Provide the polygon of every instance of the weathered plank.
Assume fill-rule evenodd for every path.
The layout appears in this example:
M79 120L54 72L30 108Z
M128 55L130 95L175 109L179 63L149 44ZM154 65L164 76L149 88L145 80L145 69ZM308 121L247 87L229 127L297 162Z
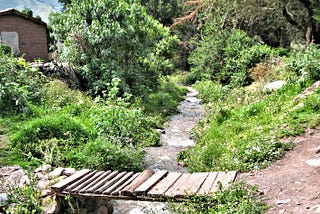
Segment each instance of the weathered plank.
M127 172L122 172L118 174L110 180L105 183L105 184L95 191L95 193L96 193L100 194L111 186L124 176L126 173Z
M165 196L168 197L174 197L178 194L179 194L181 187L186 182L189 177L190 174L189 173L186 173L182 174L176 182L165 192Z
M197 193L197 195L202 196L207 195L209 192L214 183L214 181L215 181L218 174L218 172L211 172L203 183Z
M92 181L95 181L102 173L103 175L103 171L98 171L100 172L95 172L93 176L92 174L92 177L88 179L81 184L71 190L71 191L75 193L78 192L89 185L90 184L94 182Z
M200 187L208 176L209 173L192 173L194 174L189 174L188 178L186 180L180 187L175 194L175 197L182 197L190 195L194 195L199 189Z
M153 171L149 170L144 170L139 176L132 181L132 183L127 186L121 191L121 195L130 196L135 196L134 191L137 187L138 187L144 182L151 177L154 173Z
M133 175L126 181L124 183L111 193L111 195L115 196L120 194L124 187L126 187L128 185L140 175L142 173L136 173Z
M91 171L91 172L87 174L82 177L77 181L72 183L73 184L67 185L69 186L65 188L65 191L70 191L80 185L88 179L89 179L94 175L96 171Z
M74 174L62 181L56 184L51 187L54 191L58 191L64 188L73 182L77 181L78 180L87 174L91 172L89 171L91 170L85 169L78 171Z
M144 194L152 187L157 183L165 176L169 173L168 172L167 170L161 170L156 172L155 172L151 177L134 190L134 193L138 195Z
M237 171L230 171L226 173L228 174L227 175L225 180L224 180L225 182L223 184L224 187L230 186L228 185L233 182L234 182L235 179L237 175Z
M147 194L150 197L163 197L165 193L178 179L183 173L179 172L169 172L167 176L155 185Z
M131 176L135 173L131 172L127 172L129 173L125 173L125 174L122 178L118 179L119 180L114 183L114 184L104 191L103 190L103 194L111 195L112 192L118 188L131 177L133 177Z
M212 195L213 193L218 191L219 189L219 184L220 182L223 186L223 182L224 184L226 177L227 179L227 173L225 172L219 172L216 179L214 183L210 189L207 195Z
M102 184L102 181L107 175L111 173L111 170L110 170L103 172L102 170L102 172L96 179L89 184L82 188L79 192L80 193L84 193L89 192L90 188L91 188L96 185L99 184L100 181Z
M109 171L106 172L105 175L102 176L104 177L100 176L102 177L100 181L96 182L95 183L95 184L88 189L87 188L86 193L94 193L94 191L100 188L106 181L107 180L114 176L114 172L113 172L109 170Z

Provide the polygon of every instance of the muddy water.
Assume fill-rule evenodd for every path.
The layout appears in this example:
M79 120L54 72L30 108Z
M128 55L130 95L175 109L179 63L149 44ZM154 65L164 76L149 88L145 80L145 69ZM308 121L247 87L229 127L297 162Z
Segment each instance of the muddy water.
M161 170L188 172L187 168L181 166L176 160L178 153L188 147L193 146L194 142L190 136L190 132L194 126L198 123L205 113L204 109L200 106L200 101L197 97L197 93L192 87L188 87L189 92L186 96L184 101L181 102L178 108L179 110L179 114L172 116L170 121L166 125L164 132L161 136L162 147L150 147L146 149L145 166L146 169L150 169L154 171ZM154 202L128 201L112 201L114 210L113 214L136 214L149 213L166 214L172 213L166 203Z

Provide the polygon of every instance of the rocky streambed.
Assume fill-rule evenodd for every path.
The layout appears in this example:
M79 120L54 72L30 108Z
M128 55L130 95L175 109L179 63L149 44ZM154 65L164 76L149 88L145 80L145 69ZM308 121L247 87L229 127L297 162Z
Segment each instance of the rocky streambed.
M164 126L166 127L161 135L162 146L158 147L150 147L146 149L145 168L155 171L160 170L187 172L187 168L183 167L183 163L177 163L177 155L186 148L194 145L195 143L190 136L190 132L204 115L205 111L200 104L200 99L197 98L198 92L191 87L188 87L189 92L180 104L178 108L179 112L178 114L172 116L169 122ZM156 213L167 214L172 213L169 208L167 203L153 202L129 201L111 201L114 210L114 214L129 214Z

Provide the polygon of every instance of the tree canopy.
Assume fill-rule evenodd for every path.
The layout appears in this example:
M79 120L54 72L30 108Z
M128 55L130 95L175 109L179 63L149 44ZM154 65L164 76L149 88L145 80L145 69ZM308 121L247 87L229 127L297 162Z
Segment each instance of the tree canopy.
M137 95L143 95L149 93L158 86L159 76L172 72L173 67L171 61L173 54L173 47L176 41L176 37L172 36L169 29L164 27L158 22L148 15L143 7L138 3L134 1L116 0L112 1L96 0L83 0L79 1L72 1L68 7L61 13L52 14L49 23L53 31L53 35L57 41L63 42L64 46L61 52L60 59L67 62L76 67L85 89L89 89L95 94L100 94L107 90L113 78L120 78L121 82L119 87L122 93L127 92Z

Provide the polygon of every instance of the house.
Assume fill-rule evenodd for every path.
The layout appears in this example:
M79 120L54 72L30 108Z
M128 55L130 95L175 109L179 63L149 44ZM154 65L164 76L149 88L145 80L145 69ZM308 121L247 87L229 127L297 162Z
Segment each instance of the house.
M12 48L15 56L23 56L26 60L30 61L34 61L36 59L41 59L45 61L48 59L48 47L47 30L47 26L45 22L24 14L14 9L8 9L0 11L0 32L1 40L3 44Z

